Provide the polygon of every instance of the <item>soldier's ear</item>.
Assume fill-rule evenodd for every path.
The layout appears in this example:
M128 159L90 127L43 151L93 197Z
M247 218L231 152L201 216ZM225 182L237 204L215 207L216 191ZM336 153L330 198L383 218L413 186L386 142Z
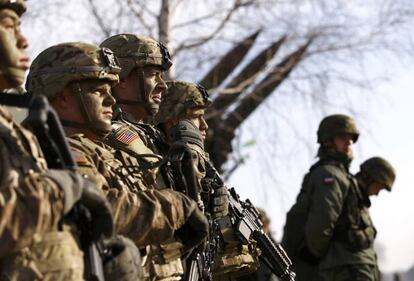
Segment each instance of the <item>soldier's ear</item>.
M72 105L71 100L73 97L72 91L67 87L65 87L65 88L57 93L51 101L52 106L56 109L64 109Z
M114 87L114 89L125 89L127 86L127 80L125 78L121 78L119 81L119 83L117 83Z

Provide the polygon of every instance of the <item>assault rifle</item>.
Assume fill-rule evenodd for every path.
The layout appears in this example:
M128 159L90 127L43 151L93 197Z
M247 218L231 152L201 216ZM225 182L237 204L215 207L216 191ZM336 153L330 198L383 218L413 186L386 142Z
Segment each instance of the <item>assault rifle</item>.
M34 133L38 140L49 168L76 170L76 164L70 152L69 146L65 137L65 134L56 112L50 105L46 97L39 95L34 95L27 93L21 95L5 93L0 93L0 104L10 106L24 108L28 108L28 116L25 121L25 125ZM81 231L81 245L84 251L85 269L85 279L89 281L104 281L103 266L103 250L99 244L92 241L91 236L90 227L92 220L90 212L87 208L78 203L73 209L73 215Z
M200 191L198 186L191 153L190 149L181 146L171 150L170 149L169 159L172 164L174 180L177 187L182 192L198 203L207 218L209 225L209 231L205 245L201 245L193 251L187 259L186 264L186 270L182 280L187 281L213 281L212 270L217 253L217 249L219 246L218 225L212 217L208 209L201 202Z
M290 269L292 263L281 245L274 242L262 229L263 224L259 216L259 212L249 200L241 201L234 188L230 188L229 191L230 195L229 200L229 218L237 237L239 238L242 243L246 244L253 239L261 252L259 259L277 276L283 281L295 281L295 273ZM214 185L224 185L224 182L218 172L210 162L206 160L206 176Z

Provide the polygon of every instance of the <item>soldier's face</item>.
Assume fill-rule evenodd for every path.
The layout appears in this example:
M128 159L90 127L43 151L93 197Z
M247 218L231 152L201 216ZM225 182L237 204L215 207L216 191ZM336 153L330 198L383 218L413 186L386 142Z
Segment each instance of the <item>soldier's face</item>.
M69 121L75 122L84 125L80 128L72 129L73 133L83 133L87 137L93 139L100 137L105 133L109 133L111 129L112 107L115 103L115 100L111 93L110 83L103 80L86 80L84 81L71 83L51 101L53 106L56 110L60 118Z
M371 196L376 195L374 196L378 195L381 190L384 189L384 185L380 183L376 182L371 183L368 187L368 195Z
M21 85L24 80L25 73L29 67L29 57L25 54L25 50L28 46L28 43L25 37L21 34L20 27L20 18L13 10L7 9L1 9L0 12L0 74L5 82L9 83L3 88L10 87L16 87Z
M145 93L145 102L147 102L151 110L151 112L154 116L158 112L162 97L163 93L167 90L167 86L163 78L163 70L159 67L145 67L143 73L143 77Z
M335 136L333 140L334 144L335 150L340 153L349 156L347 157L352 157L353 153L352 147L353 143L353 136L350 134L339 134Z
M95 126L99 129L111 131L112 107L115 103L115 99L112 95L110 83L103 81L87 81L85 82L81 82L80 84L82 92L84 105L90 119L89 121Z
M208 126L208 125L204 118L205 111L204 108L199 108L195 107L197 108L191 108L187 109L187 119L191 120L199 129L201 133L203 140L205 140L207 134Z

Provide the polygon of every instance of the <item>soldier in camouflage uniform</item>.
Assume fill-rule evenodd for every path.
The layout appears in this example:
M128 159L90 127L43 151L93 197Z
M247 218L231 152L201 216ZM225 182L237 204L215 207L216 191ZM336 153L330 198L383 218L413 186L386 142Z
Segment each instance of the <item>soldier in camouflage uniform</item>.
M0 169L1 173L0 190L0 280L83 280L84 267L83 260L83 254L77 243L77 234L72 223L63 223L62 219L72 208L76 202L80 202L90 210L93 216L92 236L111 235L112 231L112 220L109 205L103 197L95 191L95 187L90 183L78 175L68 171L49 169L34 135L15 122L10 114L4 107L0 107ZM22 84L28 65L28 59L24 51L28 44L26 40L20 32L20 17L26 10L24 1L0 0L0 90L16 87Z
M142 167L147 167L144 172L145 188L150 189L175 189L174 183L169 172L169 164L162 161L168 151L168 145L159 131L153 126L145 123L144 121L152 118L158 111L163 93L167 88L162 76L163 72L169 69L172 64L168 51L162 44L150 38L128 34L120 34L111 37L102 42L101 46L109 48L114 51L120 62L122 69L120 75L120 82L113 90L118 106L115 112L113 124L113 130L106 140L109 145L122 150L134 156L141 163ZM147 263L145 267L148 278L157 280L180 280L183 273L183 267L181 258L183 250L181 244L174 239L167 243L151 245L148 254Z
M47 96L58 113L67 134L74 157L78 164L80 173L87 175L96 182L112 205L117 232L130 238L140 247L170 239L180 227L199 228L200 232L194 233L192 241L187 241L187 246L191 247L199 243L204 237L203 229L207 228L204 216L197 209L195 203L179 193L169 190L146 190L141 165L136 159L121 151L113 149L100 141L111 129L112 106L116 103L111 93L111 89L118 81L119 66L111 50L84 43L65 43L48 48L39 55L32 64L26 87L35 94L43 94Z
M159 112L155 117L155 122L168 138L170 142L174 142L171 148L171 152L178 151L177 147L181 146L184 141L192 153L192 157L194 164L194 170L197 176L199 186L199 190L202 190L200 197L203 203L201 205L209 211L214 219L221 225L219 230L223 239L223 244L216 258L213 270L213 276L214 280L235 280L239 276L247 274L257 270L258 264L257 253L252 253L247 245L241 245L228 223L228 202L227 187L223 186L210 185L211 181L205 176L206 169L205 164L208 160L208 155L204 150L204 144L198 140L198 135L205 141L208 128L204 115L205 110L211 103L206 90L200 85L183 81L171 81L167 83L168 90L161 104ZM189 121L183 124L182 120ZM176 143L174 139L179 139Z

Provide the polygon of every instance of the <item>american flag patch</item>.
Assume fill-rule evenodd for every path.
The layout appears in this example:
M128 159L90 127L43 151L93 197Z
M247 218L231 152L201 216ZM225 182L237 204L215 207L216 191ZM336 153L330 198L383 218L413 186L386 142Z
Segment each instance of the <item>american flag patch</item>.
M88 162L88 160L83 152L72 147L70 148L72 156L73 157L75 162L79 165L84 164Z
M125 144L129 144L139 137L137 133L129 129L125 129L116 136L116 139L121 142Z

